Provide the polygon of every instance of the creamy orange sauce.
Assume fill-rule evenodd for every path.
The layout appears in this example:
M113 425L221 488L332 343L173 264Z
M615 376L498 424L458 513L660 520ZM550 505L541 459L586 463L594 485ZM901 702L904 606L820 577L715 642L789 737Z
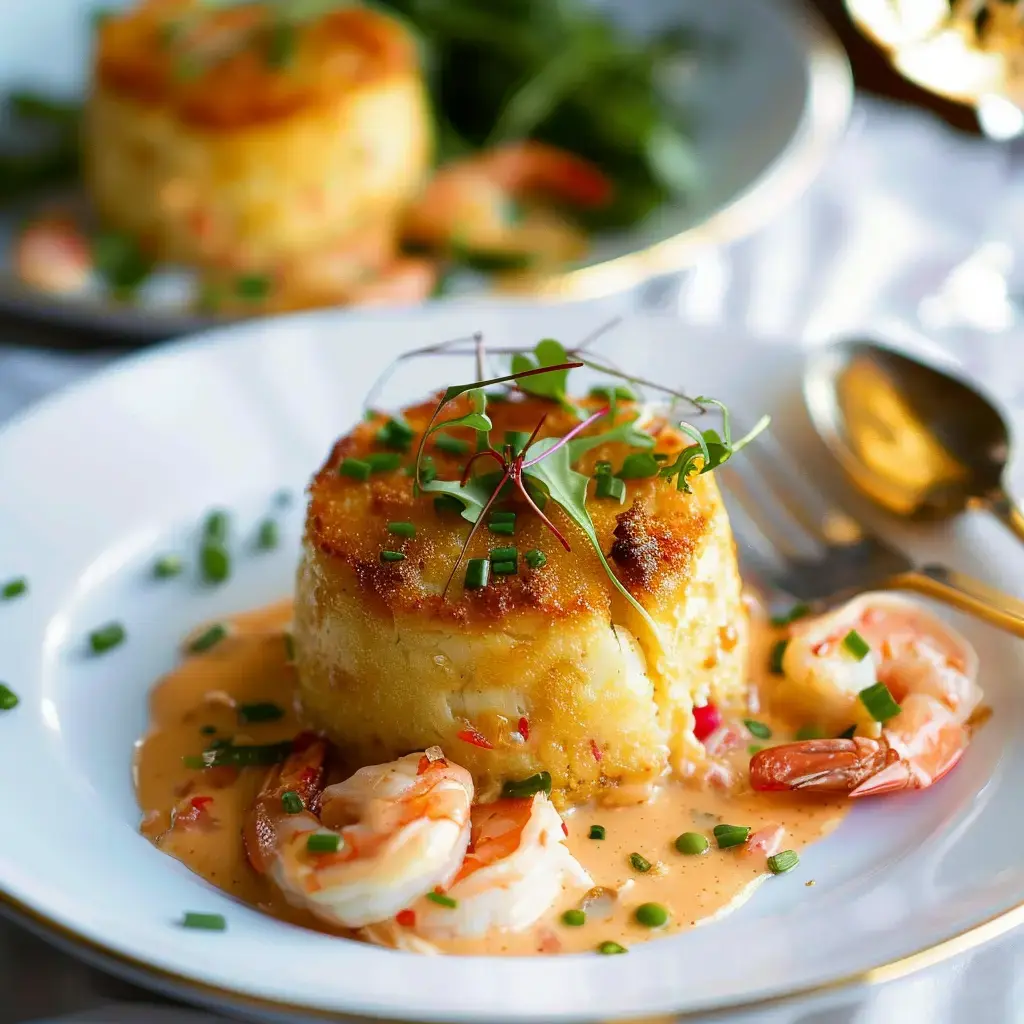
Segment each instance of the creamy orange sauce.
M567 891L534 928L519 934L493 934L483 939L437 943L445 952L520 955L591 950L609 939L627 947L656 935L693 927L736 905L770 874L765 851L745 848L718 850L711 831L719 823L749 826L752 834L777 825L786 830L780 848L798 851L831 831L840 822L849 801L794 794L730 793L671 780L652 792L612 792L618 805L587 805L566 814L567 845L598 886L614 891L604 914L589 904L586 925L571 928L560 921L564 910L581 906L582 890ZM242 835L245 817L266 777L267 768L189 768L182 759L198 755L219 737L240 744L265 744L291 739L302 729L296 697L297 681L288 659L284 632L291 618L290 601L234 618L229 635L203 654L187 654L181 666L162 680L151 693L151 730L138 744L135 768L143 831L158 847L222 890L277 917L318 930L349 934L289 905L277 889L248 865ZM670 913L669 923L656 931L637 924L633 912L644 902L660 902ZM269 702L282 708L283 716L275 721L240 725L240 706ZM711 846L704 855L688 856L676 851L673 840L685 831L706 834ZM751 645L754 664L763 664L770 636L763 630ZM811 882L800 868L772 880L772 884L799 886ZM792 739L792 729L758 713L758 720L772 726L775 741ZM749 751L740 748L731 755L736 768L744 773ZM637 871L629 859L636 852L653 866L648 872ZM606 839L589 839L592 824L604 826Z

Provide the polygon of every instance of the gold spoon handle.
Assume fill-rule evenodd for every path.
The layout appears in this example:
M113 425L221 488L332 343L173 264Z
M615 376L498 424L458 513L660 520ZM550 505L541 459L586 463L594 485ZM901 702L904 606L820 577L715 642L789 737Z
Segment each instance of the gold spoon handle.
M887 584L890 589L906 589L934 598L1014 635L1024 638L1024 602L987 585L971 577L939 565L932 564L892 577Z
M989 497L985 503L988 510L1020 540L1024 542L1024 514L1014 501L1005 490L1000 489Z

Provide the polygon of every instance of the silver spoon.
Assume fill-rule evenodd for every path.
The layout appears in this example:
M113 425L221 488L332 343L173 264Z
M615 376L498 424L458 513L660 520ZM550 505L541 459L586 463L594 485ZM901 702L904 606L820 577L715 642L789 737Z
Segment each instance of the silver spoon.
M968 382L898 352L864 340L849 340L820 349L809 357L804 374L804 396L816 430L859 490L892 513L911 519L944 519L968 509L986 509L1024 542L1024 514L1009 495L1003 483L1011 446L1010 429L993 403Z

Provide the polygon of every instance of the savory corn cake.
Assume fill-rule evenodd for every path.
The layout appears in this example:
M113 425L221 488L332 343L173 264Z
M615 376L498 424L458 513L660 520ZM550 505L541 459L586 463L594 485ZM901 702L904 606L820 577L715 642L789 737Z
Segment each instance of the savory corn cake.
M365 269L372 271L392 258L400 213L420 189L431 160L432 133L415 43L400 23L374 10L352 6L305 18L287 8L257 2L214 7L195 0L150 0L127 12L107 18L98 32L93 76L84 125L84 164L89 193L106 224L137 239L152 257L194 265L270 272L358 245L363 236L386 239L386 244L371 246Z
M692 476L686 490L648 467L668 465L693 442L663 418L649 421L647 459L622 429L587 451L573 450L572 468L588 478L585 505L610 570L633 601L617 589L591 542L558 501L547 499L543 512L571 546L567 551L519 492L501 492L459 559L471 526L450 494L417 493L413 464L436 402L409 407L397 418L375 413L337 443L312 483L296 597L294 640L302 707L310 725L328 736L354 767L437 745L471 772L482 799L498 794L504 783L544 771L551 775L553 800L564 807L616 788L648 783L670 770L684 775L700 766L704 751L693 735L692 707L711 701L720 709L745 709L747 693L746 617L729 518L711 474ZM521 444L543 419L537 438L561 438L604 401L590 398L571 406L514 391L488 406L492 443ZM458 425L430 433L423 446L420 481L460 480L477 443L476 430ZM592 439L630 422L644 426L637 403L621 400L579 436ZM445 406L445 420L472 412L466 397ZM468 467L476 475L494 471L494 458Z

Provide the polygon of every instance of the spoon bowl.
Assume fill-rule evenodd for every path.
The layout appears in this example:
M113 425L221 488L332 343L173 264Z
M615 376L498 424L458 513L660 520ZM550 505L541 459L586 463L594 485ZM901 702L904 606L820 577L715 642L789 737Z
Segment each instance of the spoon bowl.
M954 516L967 509L985 509L998 517L1011 531L1024 541L1024 517L1009 496L1003 483L1011 447L1010 428L993 402L968 381L868 340L850 339L816 351L807 360L804 376L804 396L815 429L858 489L891 513L915 520L938 520Z

